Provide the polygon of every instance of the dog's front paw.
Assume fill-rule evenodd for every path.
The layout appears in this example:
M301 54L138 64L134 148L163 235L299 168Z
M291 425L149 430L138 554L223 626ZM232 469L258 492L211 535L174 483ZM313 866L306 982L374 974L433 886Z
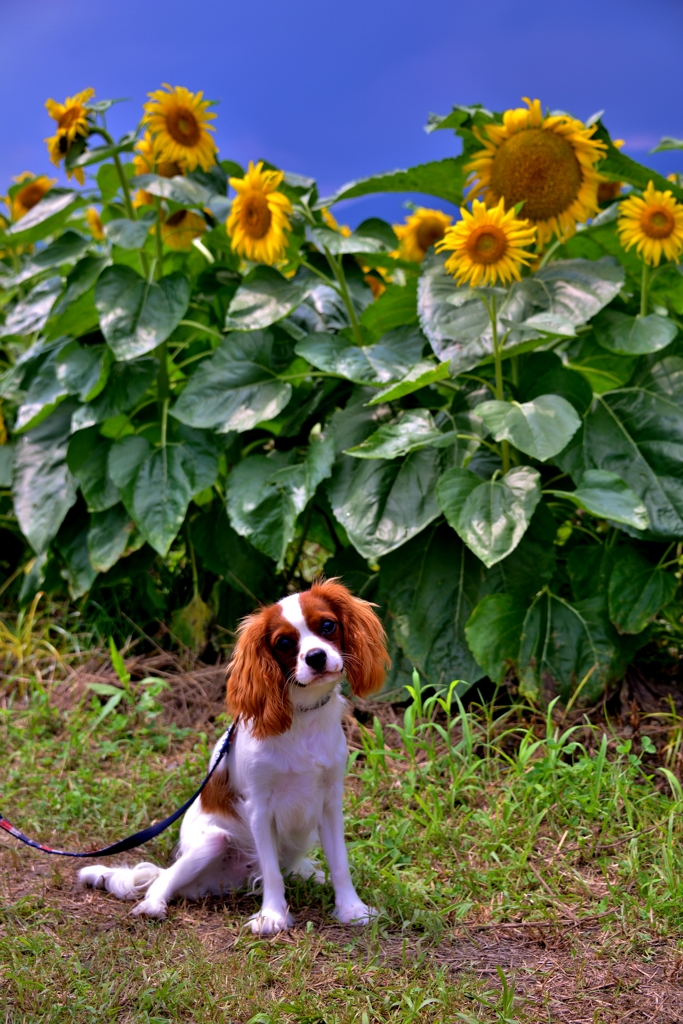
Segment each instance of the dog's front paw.
M167 905L164 901L147 898L134 907L130 914L137 916L145 916L161 920L166 919L167 913Z
M273 935L293 927L294 923L294 917L289 913L270 909L262 908L263 909L249 919L248 925L253 934L262 936Z
M83 885L104 889L107 875L111 873L112 870L102 865L90 865L79 870L78 875L79 882Z
M378 911L374 908L366 905L360 901L335 907L332 916L342 924L346 925L361 926L369 924L373 918L378 917Z

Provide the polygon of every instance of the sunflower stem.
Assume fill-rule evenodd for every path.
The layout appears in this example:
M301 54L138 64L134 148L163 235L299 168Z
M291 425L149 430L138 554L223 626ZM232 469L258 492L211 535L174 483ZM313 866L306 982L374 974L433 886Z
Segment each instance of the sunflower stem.
M492 337L496 387L495 392L497 401L504 401L504 389L502 367L502 345L499 341L497 323L496 300L495 295L492 295L490 305L485 299L483 300L489 314L492 330ZM504 439L501 443L502 469L504 475L510 469L510 452L508 442Z
M157 397L160 413L162 432L162 447L165 447L166 441L166 432L168 408L170 397L170 392L168 370L168 358L167 343L163 342L155 349L155 355L159 362L159 368L157 376Z
M163 276L163 244L161 232L161 199L155 196L155 204L157 216L155 231L156 251L156 271L155 276L157 280Z
M343 263L341 255L337 261L327 248L325 248L325 254L332 269L339 286L339 292L348 314L352 331L357 345L362 347L363 343L363 338L359 322L356 315L348 288L343 268Z
M644 260L643 261L641 283L640 316L643 317L647 315L648 301L648 291L650 280L650 268L648 263Z

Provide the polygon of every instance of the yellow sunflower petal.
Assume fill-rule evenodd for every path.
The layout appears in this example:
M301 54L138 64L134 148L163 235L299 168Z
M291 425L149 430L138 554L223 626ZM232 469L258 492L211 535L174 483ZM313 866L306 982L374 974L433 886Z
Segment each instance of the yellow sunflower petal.
M28 174L29 181L26 174L19 176L21 180L26 182L14 195L11 201L11 210L12 218L15 222L25 215L31 209L41 201L46 194L58 180L44 176L37 177Z
M172 249L182 251L189 251L195 238L199 237L206 229L206 223L200 215L188 210L180 210L170 216L161 226L161 234L165 245Z
M289 216L292 212L291 202L283 193L276 191L283 178L283 171L263 171L263 161L254 166L251 161L243 179L230 178L230 184L237 194L233 202L226 226L233 250L239 255L253 262L275 265L283 259L288 243L286 232L291 230Z
M424 258L428 249L442 238L452 221L452 217L439 210L435 210L424 208L418 208L408 217L403 225L394 225L394 230L400 242L398 256L403 259L414 262L421 262Z
M208 110L209 101L203 100L203 92L193 93L183 87L172 87L165 83L163 88L148 94L150 98L144 105L145 114L143 120L153 137L155 153L158 161L171 164L176 163L185 171L191 171L199 167L207 171L216 161L217 146L209 133L215 130L209 122L217 116Z
M489 209L483 201L474 200L471 211L461 208L462 220L448 228L443 238L436 243L436 251L449 251L453 254L446 260L445 269L456 278L458 284L468 284L474 288L480 284L494 286L499 280L505 283L520 279L520 268L530 262L530 254L525 250L536 241L536 227L523 220L516 218L512 209L506 213L502 196L497 205Z
M677 262L683 251L683 205L677 201L669 190L661 191L655 189L651 180L642 196L630 196L621 203L617 225L617 229L622 246L627 250L635 244L638 255L651 265L658 266L662 258Z

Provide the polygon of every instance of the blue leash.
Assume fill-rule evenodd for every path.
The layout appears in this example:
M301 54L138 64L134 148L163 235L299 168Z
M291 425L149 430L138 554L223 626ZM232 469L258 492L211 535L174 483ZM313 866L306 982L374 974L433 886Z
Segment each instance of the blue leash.
M105 848L86 852L71 852L55 849L31 839L13 825L0 813L0 828L24 844L48 854L74 858L85 858L111 856L141 846L162 833L184 814L200 795L211 778L223 758L228 753L238 721L237 718L231 725L214 764L195 793L180 807L168 817L157 823Z

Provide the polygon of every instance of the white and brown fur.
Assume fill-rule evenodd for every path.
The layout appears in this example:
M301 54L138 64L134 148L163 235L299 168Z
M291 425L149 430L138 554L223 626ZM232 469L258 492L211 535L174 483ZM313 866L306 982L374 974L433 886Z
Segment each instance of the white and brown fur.
M334 915L342 924L366 924L376 913L358 897L351 878L344 836L342 801L347 748L341 723L344 707L338 681L345 673L353 692L362 697L381 687L389 663L383 628L369 603L356 598L336 580L316 582L308 592L289 596L244 620L228 672L227 701L230 712L239 722L230 751L182 823L176 860L167 870L145 862L132 868L95 865L80 870L80 881L129 900L145 896L131 913L163 919L169 901L176 896L194 899L261 882L263 887L262 909L249 920L253 933L270 935L293 926L285 894L285 877L292 874L322 882L325 877L307 855L319 840L327 860L335 897ZM222 736L214 748L211 765L223 741Z

